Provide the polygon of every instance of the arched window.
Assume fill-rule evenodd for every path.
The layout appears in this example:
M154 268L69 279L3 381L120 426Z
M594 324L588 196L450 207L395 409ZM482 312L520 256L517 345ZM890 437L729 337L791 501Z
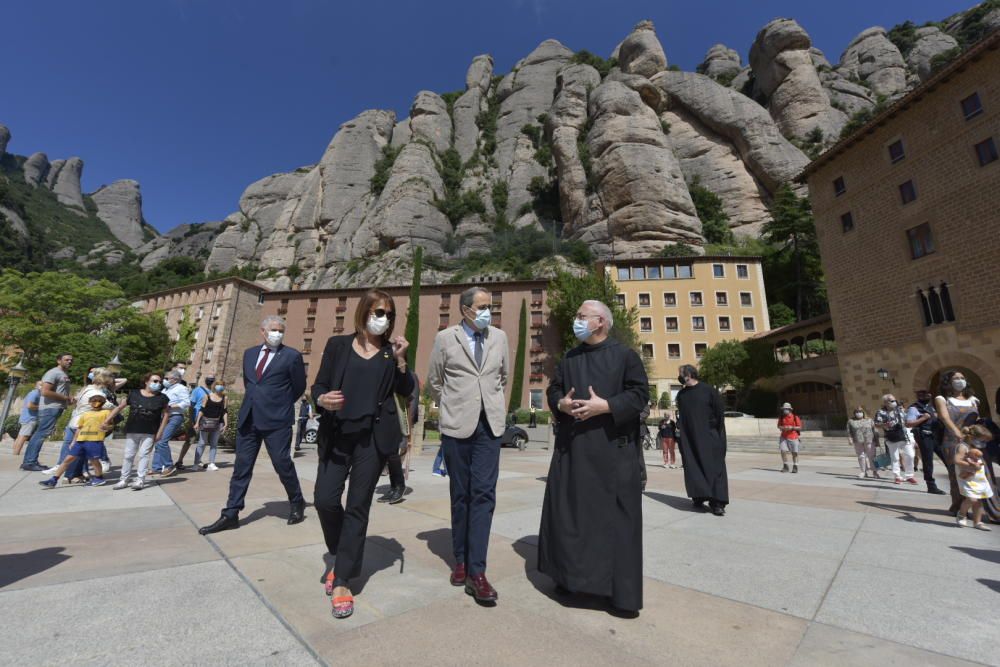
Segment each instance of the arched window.
M933 323L931 313L930 306L927 297L922 289L918 289L917 294L920 301L922 314L923 316L925 326L929 326Z
M940 285L940 297L942 304L943 312L945 320L951 322L955 321L955 317L948 286L946 282L942 282Z
M928 299L930 306L932 320L934 324L941 324L944 320L944 316L940 297L934 287L930 287L928 291Z

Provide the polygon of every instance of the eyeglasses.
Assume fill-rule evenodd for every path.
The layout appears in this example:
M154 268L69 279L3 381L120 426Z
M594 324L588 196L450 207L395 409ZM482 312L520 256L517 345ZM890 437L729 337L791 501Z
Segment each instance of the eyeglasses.
M396 314L392 311L388 311L381 308L377 308L372 311L375 316L379 318L386 317L390 320L394 320Z
M575 316L576 319L583 320L593 318L599 318L602 316L598 315L589 315L577 313Z
M469 308L475 311L483 312L484 311L491 311L491 305L489 304L485 304L478 307L470 306L469 307Z

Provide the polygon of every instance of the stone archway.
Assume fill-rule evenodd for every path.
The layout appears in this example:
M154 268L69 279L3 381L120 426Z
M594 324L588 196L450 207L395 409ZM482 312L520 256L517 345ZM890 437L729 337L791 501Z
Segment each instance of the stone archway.
M929 357L914 372L914 387L925 387L931 390L933 395L937 395L941 375L950 370L957 370L963 373L976 396L980 400L981 416L988 417L992 415L993 402L985 387L998 385L998 379L994 370L976 356L963 352L954 351L943 354L936 354Z

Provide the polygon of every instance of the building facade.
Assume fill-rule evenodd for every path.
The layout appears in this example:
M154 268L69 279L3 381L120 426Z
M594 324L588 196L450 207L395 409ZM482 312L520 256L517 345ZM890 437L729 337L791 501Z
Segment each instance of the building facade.
M481 285L491 292L493 301L493 325L505 331L508 339L510 362L514 364L518 343L521 303L526 307L525 361L520 407L527 408L530 404L547 410L544 395L561 342L549 319L546 280L535 281L493 282ZM300 350L304 355L309 385L313 382L319 369L325 343L330 336L354 332L355 310L368 288L332 288L334 289L266 292L263 296L262 316L279 315L287 321L285 343ZM460 294L473 284L422 285L420 294L419 323L415 370L422 383L426 376L435 335L442 329L460 322L462 318L458 302ZM397 314L393 335L402 335L406 329L410 290L408 286L380 287L392 296ZM508 381L508 400L513 378L513 370Z
M708 256L617 260L604 265L604 270L615 280L619 304L629 308L636 306L640 314L637 323L642 355L649 369L651 386L655 386L657 397L669 391L673 400L680 388L676 380L678 366L682 364L696 365L709 347L721 341L747 339L770 328L760 257Z
M988 413L993 412L1000 384L1000 276L996 269L1000 248L1000 75L1000 32L996 31L809 165L800 177L808 182L825 274L832 318L837 332L837 352L846 406L863 405L871 409L887 391L911 399L918 388L936 389L942 373L952 369L962 370Z
M193 325L193 347L188 359L176 359L189 363L185 378L190 383L200 383L201 378L212 375L241 392L242 358L243 351L261 340L259 332L262 308L262 296L266 291L263 287L239 278L226 278L144 295L137 305L144 313L163 311L170 336L177 341L183 322L187 321Z

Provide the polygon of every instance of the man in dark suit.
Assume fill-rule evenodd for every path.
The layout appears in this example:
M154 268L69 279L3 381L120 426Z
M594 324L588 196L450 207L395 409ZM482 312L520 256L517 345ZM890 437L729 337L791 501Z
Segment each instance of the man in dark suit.
M301 522L304 518L305 503L290 451L296 401L302 396L306 386L306 377L302 355L299 351L282 344L285 327L284 319L269 315L261 324L262 345L248 349L244 354L243 371L245 394L237 420L236 456L227 505L216 522L199 530L203 535L239 527L238 514L242 510L262 441L265 443L273 465L288 495L290 506L289 525Z

